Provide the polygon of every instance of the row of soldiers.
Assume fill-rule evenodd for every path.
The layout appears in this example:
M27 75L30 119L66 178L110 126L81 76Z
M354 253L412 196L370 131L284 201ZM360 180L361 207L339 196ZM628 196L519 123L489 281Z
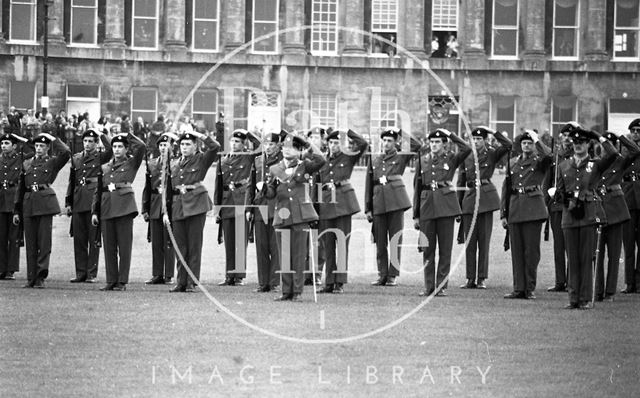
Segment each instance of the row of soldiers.
M427 147L411 137L410 151L398 151L402 131L390 130L381 133L382 153L369 158L365 190L365 215L370 222L377 251L378 278L373 285L395 286L400 269L400 251L388 245L402 245L403 213L413 207L414 227L421 231L425 286L421 295L446 295L455 220L462 215L462 231L468 243L466 249L467 281L462 288L486 288L493 214L497 209L510 233L515 290L505 298L535 298L536 271L540 256L540 227L549 214L545 202L545 176L553 175L550 205L554 242L564 242L569 259L569 308L588 308L590 258L595 239L595 225L606 225L602 236L609 248L608 286L598 297L609 298L615 293L618 231L617 202L610 216L600 206L623 190L608 175L635 183L637 150L631 139L609 134L602 137L571 122L562 129L563 148L573 147L573 155L557 152L555 158L533 130L515 138L522 153L508 162L508 177L503 187L502 201L491 179L496 166L512 149L512 142L503 134L481 126L471 133L477 156L466 142L443 128L429 134ZM304 137L288 134L268 134L263 140L241 129L232 132L230 153L218 158L219 143L201 133L165 134L157 143L161 156L148 161L142 213L149 223L153 254L153 276L147 283L165 283L173 277L175 245L183 259L178 267L178 279L172 292L192 291L199 276L205 219L214 204L218 207L219 240L224 240L226 256L226 278L220 285L243 285L248 231L255 230L258 265L258 292L277 290L282 278L283 289L279 300L299 300L304 284L303 273L315 256L310 256L306 231L316 221L326 265L326 280L319 293L342 293L345 280L352 215L361 211L349 179L356 163L369 146L359 134L314 128ZM103 290L126 290L130 266L133 219L138 213L131 184L145 155L145 144L132 134L115 136L110 142L100 131L88 130L83 137L84 151L73 156L66 200L67 214L71 214L77 275L71 282L96 282L99 244L103 239L108 280ZM28 287L43 287L51 248L51 216L60 212L51 184L70 156L68 147L46 133L34 139L35 157L25 160L25 153L17 154L18 136L6 135L2 139L5 174L4 190L3 225L9 236L1 248L11 253L3 258L16 258L15 237L23 225L27 243ZM414 156L419 155L414 182L414 199L409 198L401 175ZM213 203L202 180L217 157L218 163ZM603 157L593 160L586 151L592 138L602 141ZM629 152L620 159L610 142L619 140ZM9 279L18 267L8 262L0 277ZM501 144L496 149L485 145L489 133ZM553 208L560 202L562 213L559 230ZM178 143L180 156L170 160L173 144ZM445 144L449 139L459 147L457 152L450 151ZM635 140L640 119L629 125ZM107 151L96 151L97 140L102 140ZM452 183L456 170L460 169L457 186ZM346 249L336 232L346 235ZM635 285L627 280L627 291L634 291ZM565 288L560 279L553 290ZM323 142L328 151L324 155L319 147ZM47 156L50 144L56 153ZM635 237L638 232L625 224ZM249 140L254 150L245 149ZM198 151L199 140L205 149ZM439 259L436 267L436 246Z

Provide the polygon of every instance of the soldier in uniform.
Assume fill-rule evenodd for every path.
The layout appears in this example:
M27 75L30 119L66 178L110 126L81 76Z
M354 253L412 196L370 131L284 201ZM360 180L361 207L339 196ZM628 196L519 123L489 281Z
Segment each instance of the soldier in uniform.
M19 226L13 224L14 203L22 169L22 163L25 157L23 153L18 151L18 143L23 145L27 140L15 134L5 133L0 139L1 143L0 166L0 280L15 280L14 273L19 271L19 266L20 256L19 249L22 242L22 232ZM34 156L31 151L30 156Z
M222 286L245 285L243 280L246 276L246 272L235 272L236 269L246 269L246 254L248 239L248 224L245 223L244 236L241 242L236 242L236 217L239 215L244 223L244 208L246 191L250 183L252 166L260 150L260 141L254 134L242 129L236 129L232 134L230 141L231 151L225 156L221 157L218 166L216 178L216 191L214 195L214 206L221 206L217 217L222 227L226 258L226 271L225 280L217 285ZM247 138L253 143L253 151L248 151L245 146Z
M198 132L189 132L181 135L178 140L181 156L171 162L171 179L170 184L173 190L172 207L172 226L178 250L197 279L200 277L202 247L203 243L203 233L207 212L211 210L213 206L207 190L203 183L206 174L218 155L220 144L210 137ZM194 282L188 274L183 264L178 263L178 278L175 286L170 292L194 292ZM206 148L206 152L197 152L197 139L202 141Z
M170 283L174 275L175 261L175 253L166 228L163 222L163 208L162 203L163 189L167 189L170 171L170 166L173 143L178 137L171 133L165 133L155 140L159 156L147 161L147 170L142 199L142 214L145 221L149 223L150 235L152 247L152 278L144 283L149 284L161 284ZM170 190L165 196L166 200L166 214L171 215L171 204L172 194ZM165 180L162 184L164 166Z
M555 200L553 195L549 195L545 189L547 197L550 225L553 236L554 266L555 270L555 285L548 288L547 291L554 292L566 292L567 273L566 252L563 232L561 226L563 204ZM559 137L561 142L556 149L555 157L551 167L548 172L545 185L555 191L557 184L557 179L559 171L558 166L561 162L573 156L573 147L570 135L571 132L580 127L576 122L569 122L561 128Z
M460 288L471 288L486 289L485 280L488 276L490 242L493 225L493 211L500 209L500 199L496 187L491 181L496 166L501 160L512 148L512 141L501 133L483 126L474 129L471 134L477 153L478 166L481 170L476 170L475 158L473 154L469 155L463 164L464 172L459 178L464 178L466 189L462 202L463 223L465 234L465 240L469 240L466 249L466 272L467 282ZM496 148L488 147L486 142L489 133L502 145ZM476 195L479 195L479 205L473 231L470 230L476 203Z
M270 167L282 161L283 157L280 142L281 138L286 137L286 131L284 135L272 133L268 134L263 141L263 152L261 156L256 157L252 172L250 186L247 190L245 203L249 206L266 206L266 214L256 207L248 207L246 211L247 221L255 225L255 240L257 260L258 287L254 292L263 292L276 291L280 285L280 275L276 272L280 270L280 259L275 229L273 226L274 210L276 202L276 198L266 199L266 185L271 176Z
M317 174L322 188L322 199L319 204L319 231L323 245L326 261L325 286L319 289L319 293L343 293L343 286L347 281L348 252L352 221L352 215L358 213L360 209L354 189L349 180L354 167L369 145L362 136L351 130L347 131L346 136L354 143L355 151L341 148L340 132L336 130L327 134L328 152L327 161ZM346 238L345 245L345 252L341 254L336 234L327 229L338 229L343 232ZM338 272L338 258L344 258L345 264L344 272Z
M99 289L105 291L115 290L120 291L125 290L128 283L133 239L133 221L138 213L132 184L144 157L146 148L145 142L129 132L128 134L121 134L112 138L111 143L113 158L102 166L98 187L95 191L92 207L92 222L94 226L101 225L104 242L104 251L106 274L106 285ZM127 155L127 150L130 146L132 156Z
M22 215L25 235L28 278L28 283L23 287L30 288L43 288L48 274L52 240L52 216L60 213L60 208L57 197L51 185L55 180L59 172L70 158L71 153L68 147L58 139L45 132L34 138L35 156L23 162L23 172L16 197L14 221L15 226L19 223ZM50 144L53 149L55 155L48 156Z
M455 218L462 213L452 181L457 169L471 152L471 147L463 140L446 129L438 129L428 135L430 152L420 156L417 164L414 185L413 213L414 227L427 237L426 245L421 244L420 249L423 254L423 263L425 290L419 296L429 296L435 291L436 287L441 285L449 275L454 231ZM445 149L445 142L449 139L460 148L457 154ZM435 262L436 244L439 245L439 260L437 268ZM446 296L446 282L436 295Z
M615 160L617 152L611 143L596 132L579 128L571 132L574 150L574 155L560 164L560 170L556 195L564 204L562 220L562 225L568 256L568 282L569 304L564 308L571 309L575 308L586 309L591 308L593 275L592 260L595 253L596 241L596 229L598 225L606 223L606 217L600 199L596 190L601 175ZM602 159L594 159L589 156L588 149L590 139L600 140L604 151Z
M67 215L72 216L72 230L73 234L75 266L76 276L69 282L74 283L84 282L97 283L99 251L98 229L91 222L91 208L93 197L98 186L98 181L102 165L110 160L112 156L111 146L108 138L96 129L88 129L83 134L83 151L72 156L68 187L65 202ZM101 140L106 150L101 152L97 150L98 139Z
M302 137L289 135L285 140L283 151L284 160L270 167L270 179L267 185L266 198L275 198L276 202L274 213L273 225L276 229L278 244L281 254L281 258L289 260L289 268L281 271L282 283L282 295L276 298L276 301L290 300L298 302L303 291L304 279L305 259L307 255L309 241L308 234L310 222L317 221L318 217L312 202L308 201L308 176L318 171L324 165L325 160L320 151L316 146L305 141ZM312 151L304 151L310 147ZM288 253L284 252L288 245Z
M623 178L622 187L630 214L630 220L625 223L623 231L623 241L625 256L625 281L626 287L621 292L624 294L633 293L637 293L640 288L640 160L636 159L623 171ZM640 145L640 118L632 121L629 126L631 140L638 145Z
M314 261L318 260L315 265L315 275L311 269L311 258L307 257L306 261L305 280L305 285L314 285L319 286L322 282L322 274L326 259L325 241L321 239L317 242L317 255ZM324 126L313 126L306 134L309 142L318 147L325 158L327 155L327 134L333 130ZM314 208L318 214L320 210L318 200L319 196L318 187L318 183L320 183L320 174L311 174L308 182L309 186L309 194L314 204ZM319 229L319 223L311 223L312 229Z
M406 167L421 147L420 143L411 137L411 151L407 153L398 152L396 146L401 135L399 130L392 129L384 131L381 135L383 153L372 157L369 163L365 185L365 213L368 221L373 224L373 234L376 245L378 273L378 279L371 284L375 286L397 286L396 278L399 274L399 267L401 263L401 255L400 250L402 242L401 232L404 224L404 212L411 208L412 203L407 193L402 176ZM399 232L397 258L389 260L388 242Z
M542 223L549 217L541 186L553 159L551 153L551 149L542 142L534 130L526 130L516 138L516 145L520 147L522 153L516 157L510 159L510 177L503 186L501 212L501 220L504 227L509 227L512 257L513 281L513 291L503 297L509 299L521 298L526 299L535 299L535 292L537 277L537 270L540 259L540 243Z
M612 132L608 132L603 136L614 145L619 141L626 149L626 154L622 156L617 156L615 161L602 175L598 184L597 190L601 197L608 225L602 227L600 249L596 264L596 301L612 301L617 289L617 283L623 236L623 226L631 217L620 185L623 177L621 172L631 165L640 155L640 147L623 135L618 136ZM608 253L608 263L605 284L604 259L605 248Z

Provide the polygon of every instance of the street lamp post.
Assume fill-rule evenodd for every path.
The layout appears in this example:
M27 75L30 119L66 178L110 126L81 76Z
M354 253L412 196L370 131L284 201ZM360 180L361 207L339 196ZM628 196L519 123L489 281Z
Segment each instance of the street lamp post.
M48 89L48 33L49 11L49 6L53 4L53 0L44 0L44 27L43 60L43 88L41 101L42 111L46 115L49 106Z

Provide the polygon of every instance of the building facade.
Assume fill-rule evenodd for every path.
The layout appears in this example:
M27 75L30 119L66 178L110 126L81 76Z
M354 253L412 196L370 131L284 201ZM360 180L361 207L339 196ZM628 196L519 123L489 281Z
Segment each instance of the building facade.
M224 112L228 129L241 128L270 130L306 128L316 123L349 128L374 136L383 128L393 126L420 133L440 127L464 131L463 113L472 125L486 124L513 134L524 128L554 131L567 120L576 120L591 128L623 129L640 111L640 85L637 78L640 67L640 0L164 0L54 0L48 5L48 93L50 111L89 112L94 122L102 113L139 115L151 124L160 113L174 119L183 114L202 120L212 129L219 111ZM43 73L45 0L2 0L0 49L0 107L39 108L43 89Z

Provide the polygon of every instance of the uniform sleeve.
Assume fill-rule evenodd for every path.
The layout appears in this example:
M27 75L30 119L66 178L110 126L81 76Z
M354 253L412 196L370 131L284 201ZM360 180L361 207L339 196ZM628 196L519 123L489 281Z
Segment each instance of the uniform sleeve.
M321 155L313 153L307 153L304 158L305 170L308 174L313 174L319 171L326 162L325 158Z
M601 159L596 160L596 164L599 172L601 173L608 169L612 165L616 158L619 153L617 150L609 140L605 140L602 144L603 151Z
M512 149L513 144L511 140L500 132L495 132L494 136L501 145L493 152L494 156L493 163L498 163L504 156L508 154Z
M624 161L623 169L625 169L635 161L640 155L640 147L632 141L628 139L628 138L624 136L620 136L619 139L621 143L627 150L627 154Z
M540 140L538 140L535 145L537 150L540 157L537 164L538 171L546 171L552 166L553 160L551 149L543 142Z
M276 197L277 189L277 185L278 187L279 183L273 172L269 173L271 174L267 183L266 191L264 196L268 199L272 199Z
M151 204L151 193L152 187L151 174L147 168L147 172L145 172L145 184L143 189L141 206L142 208L142 213L149 213Z
M20 174L14 200L14 214L22 216L23 207L23 203L24 195L26 191L26 185L24 169L24 163L22 166L22 171Z
M367 170L365 182L365 213L373 211L373 182L374 184L373 177L373 167L372 169L373 158L374 157L370 156L367 163Z
M103 164L109 161L113 155L113 153L110 141L106 134L102 134L100 137L101 140L105 149L105 150L100 153L100 164Z
M206 170L208 170L216 159L218 155L220 148L220 144L212 138L208 136L202 140L207 148L203 155L203 161L202 166L206 175Z
M56 154L51 160L52 164L52 168L57 172L62 169L67 162L71 156L71 152L68 146L58 139L53 141L52 145L54 149Z
M223 188L223 179L221 161L221 157L218 161L216 169L216 175L214 187L214 205L218 206L222 204Z
M457 194L458 201L460 205L461 206L463 205L462 204L465 192L464 188L466 188L466 184L467 180L466 175L463 164L461 164L459 168L458 177L456 185L458 189Z
M455 134L451 134L449 138L453 142L458 146L459 150L455 156L453 160L452 168L456 168L463 163L466 158L472 153L472 148L463 140Z
M137 170L140 166L145 156L146 150L146 144L131 132L130 131L129 136L132 148L133 156L131 160L133 164L134 169Z
M73 163L73 159L72 158L70 169L68 186L65 198L65 207L69 207L71 208L73 204L73 197L75 188L75 184L76 180L75 173L76 171Z
M252 205L255 199L255 195L257 180L256 164L255 160L252 164L250 174L248 187L245 193L245 206L249 206ZM254 209L255 208L249 207L245 211L253 213Z
M91 207L91 211L92 215L96 215L99 219L101 212L101 197L103 189L102 174L102 172L98 177L98 181L97 188L94 193Z
M361 135L350 129L347 132L347 137L353 141L356 147L357 154L351 155L349 156L354 164L358 161L368 148L368 142Z
M504 179L502 186L500 200L500 218L508 218L507 209L507 200L510 200L510 195L508 191L510 189L509 185L511 185L509 176L506 176L508 177Z
M413 219L419 219L420 215L420 200L422 188L421 167L422 162L420 156L417 160L416 168L415 171L413 185L414 183L413 207Z

